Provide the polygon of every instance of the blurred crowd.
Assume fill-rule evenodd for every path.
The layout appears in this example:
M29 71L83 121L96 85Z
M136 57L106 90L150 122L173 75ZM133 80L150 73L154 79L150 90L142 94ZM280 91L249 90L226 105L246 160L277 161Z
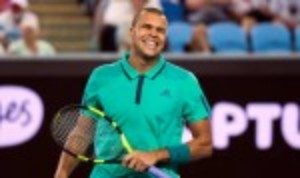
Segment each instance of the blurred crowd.
M261 34L255 27L261 24L268 25L275 28L275 34L277 26L280 26L279 32L283 30L287 31L290 44L290 51L294 50L295 33L294 32L300 23L300 0L78 0L85 7L87 14L93 18L93 34L91 38L91 42L98 51L111 52L126 50L130 44L130 40L128 34L131 21L135 12L136 12L144 6L150 6L162 9L168 17L170 27L175 23L177 28L182 30L179 36L184 36L184 29L190 29L182 40L174 39L169 38L177 38L176 33L170 32L173 36L169 35L168 43L166 47L166 51L177 52L204 52L209 53L218 51L218 43L223 40L227 43L222 45L231 45L236 46L242 41L246 41L246 53L258 47L251 46L251 35L257 35L256 31ZM222 39L218 38L218 42L212 41L216 38L210 36L214 31L215 24L229 24L237 31L231 31L225 28L223 32L228 30L228 33L220 33L227 39ZM243 34L245 39L239 41L230 41L230 38L235 39L235 32ZM185 43L182 49L173 49L174 44L170 43ZM274 43L278 43L277 47L281 45L280 39L276 39L276 34L274 39L266 39ZM254 45L256 45L256 39L254 39ZM264 37L269 35L259 35ZM265 27L263 29L271 29Z
M0 55L3 56L53 56L55 53L55 49L50 43L45 40L40 39L40 24L38 16L33 12L31 12L28 8L29 5L27 0L1 0L0 3Z
M129 31L134 14L145 6L158 8L164 11L169 21L168 39L165 49L166 52L199 52L204 53L227 52L273 52L272 49L287 52L300 51L300 0L77 0L86 14L92 19L92 34L90 39L91 49L100 52L116 52L127 50L130 45ZM0 55L33 56L52 56L57 52L52 45L46 40L39 37L41 32L39 18L35 13L29 10L28 0L0 0Z

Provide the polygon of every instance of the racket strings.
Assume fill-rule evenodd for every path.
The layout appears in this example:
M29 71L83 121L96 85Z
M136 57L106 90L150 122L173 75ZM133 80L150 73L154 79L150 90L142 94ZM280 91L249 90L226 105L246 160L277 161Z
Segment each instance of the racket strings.
M93 120L88 118L82 117L80 109L67 108L58 113L51 127L53 136L58 144L66 150L78 155L84 155L92 157L94 154L91 148L89 148L93 142L94 136L95 125Z
M121 142L119 133L117 132L115 127L109 122L93 113L87 109L78 107L67 107L60 110L52 122L51 128L53 137L57 144L65 150L70 152L74 155L84 156L86 158L93 160L93 159L104 160L121 160L125 153L126 153ZM81 116L83 115L89 117L89 118Z

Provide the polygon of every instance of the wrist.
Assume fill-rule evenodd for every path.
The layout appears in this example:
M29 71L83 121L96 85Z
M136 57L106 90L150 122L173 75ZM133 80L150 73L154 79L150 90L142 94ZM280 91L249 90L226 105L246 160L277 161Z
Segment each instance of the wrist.
M189 147L187 144L179 144L181 145L170 146L166 147L167 153L168 151L169 158L169 162L177 164L189 162L191 158L191 155Z
M153 152L154 154L156 159L156 163L163 162L167 162L169 159L169 152L165 149L159 149L161 150L157 150Z

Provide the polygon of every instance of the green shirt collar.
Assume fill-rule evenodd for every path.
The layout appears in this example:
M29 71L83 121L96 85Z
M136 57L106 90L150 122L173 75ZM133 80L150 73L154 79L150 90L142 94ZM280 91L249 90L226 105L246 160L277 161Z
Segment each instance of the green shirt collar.
M130 53L126 52L121 59L121 62L122 68L125 74L128 78L132 79L136 78L141 75L129 62L128 60L129 58L129 54ZM153 79L160 74L164 67L165 67L166 61L162 56L160 56L158 62L151 68L145 73L143 74L145 77Z

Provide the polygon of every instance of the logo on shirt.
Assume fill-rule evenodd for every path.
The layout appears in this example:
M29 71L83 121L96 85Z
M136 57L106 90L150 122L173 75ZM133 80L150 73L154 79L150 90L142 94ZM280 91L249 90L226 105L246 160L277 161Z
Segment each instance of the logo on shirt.
M167 98L171 97L171 93L169 89L164 89L160 94L160 96L167 97Z

